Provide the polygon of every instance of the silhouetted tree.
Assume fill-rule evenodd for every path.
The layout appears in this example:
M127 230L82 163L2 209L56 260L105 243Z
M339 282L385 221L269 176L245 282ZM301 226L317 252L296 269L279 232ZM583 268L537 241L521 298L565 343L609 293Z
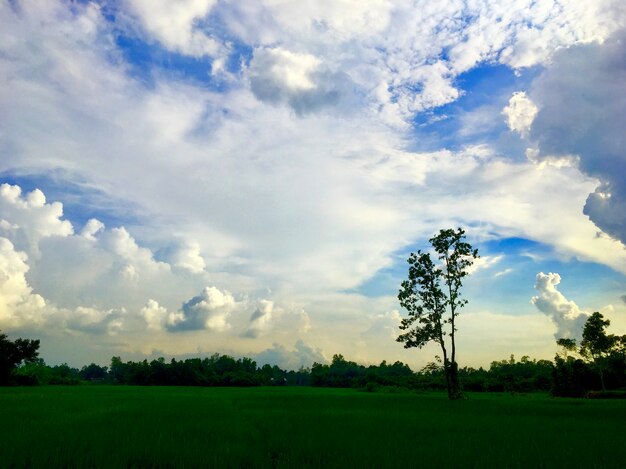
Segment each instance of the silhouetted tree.
M611 323L598 312L594 312L587 320L584 326L581 342L579 348L574 339L558 339L557 344L563 348L563 352L555 357L555 368L553 378L553 394L564 396L581 396L592 390L597 389L598 377L602 391L608 389L616 389L626 385L626 336L617 336L606 333L606 329Z
M98 382L105 381L108 377L107 367L101 366L94 363L89 364L91 365L83 366L79 373L80 378L86 381Z
M604 378L604 369L606 365L605 361L616 341L616 337L612 335L608 335L604 329L610 325L610 320L604 318L602 314L598 312L594 312L587 320L584 326L580 350L581 355L592 360L594 367L599 374L602 388L602 390L606 390Z
M11 341L6 334L0 332L0 385L8 385L10 380L11 375L14 369L24 362L30 362L37 359L40 342L39 340L24 339L20 338Z
M458 227L456 231L452 229L440 230L439 234L428 240L442 263L441 267L435 265L429 253L420 251L410 254L408 280L403 281L398 296L400 303L408 312L409 318L402 319L400 329L407 331L398 337L397 341L404 343L405 348L415 347L420 348L432 341L440 345L443 355L444 372L449 399L460 399L462 395L458 374L458 365L456 361L455 320L460 308L467 304L467 300L461 298L462 279L468 274L467 270L478 256L478 251L465 241L465 231Z

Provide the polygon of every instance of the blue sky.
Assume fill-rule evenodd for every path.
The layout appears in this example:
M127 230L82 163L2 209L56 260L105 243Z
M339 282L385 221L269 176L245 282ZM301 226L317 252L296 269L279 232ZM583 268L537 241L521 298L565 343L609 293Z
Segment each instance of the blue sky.
M625 70L626 7L618 0L443 2L268 1L162 0L25 2L17 0L0 4L0 185L0 330L42 338L42 356L51 363L107 363L113 354L131 358L220 353L250 356L292 368L331 358L334 352L367 364L400 359L417 369L432 359L433 350L405 350L393 340L403 313L396 298L409 252L426 248L427 240L441 228L462 226L482 256L464 286L469 303L460 322L461 363L476 366L513 354L549 358L555 353L554 336L579 336L581 317L602 310L616 332L626 333L626 227L625 84L617 79Z

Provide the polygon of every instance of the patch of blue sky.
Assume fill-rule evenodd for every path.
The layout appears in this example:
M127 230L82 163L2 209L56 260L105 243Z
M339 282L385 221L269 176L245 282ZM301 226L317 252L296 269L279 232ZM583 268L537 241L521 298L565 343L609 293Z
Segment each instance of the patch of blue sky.
M212 63L211 58L205 57L198 58L169 51L157 43L148 43L136 38L123 35L117 35L116 42L118 49L122 54L125 61L129 66L129 71L132 76L142 81L146 86L151 87L155 85L155 76L164 76L179 80L190 81L221 92L225 87L224 80L217 80L211 75Z
M530 84L540 71L538 67L517 72L505 65L483 64L458 76L453 84L462 92L461 96L455 101L431 110L416 115L413 121L413 126L416 136L413 151L432 151L444 148L458 150L470 144L489 142L508 148L515 145L519 139L515 136L506 136L502 142L502 136L509 133L504 120L499 113L505 107L513 92L527 90ZM473 117L476 124L470 125ZM521 146L515 151L520 152Z
M63 203L63 218L70 221L73 225L76 231L80 230L89 219L96 218L109 227L134 225L140 223L139 210L127 201L116 200L97 188L91 187L76 175L60 170L56 171L50 171L45 174L21 174L8 172L0 173L0 183L6 183L20 186L23 195L35 189L40 189L45 195L48 203L57 201Z
M230 82L218 74L213 74L214 59L208 56L195 57L167 49L156 41L148 41L140 35L135 35L129 30L116 24L118 13L116 7L105 2L102 6L102 14L112 26L114 32L117 49L127 66L130 75L140 80L148 87L154 86L156 77L169 77L176 80L190 81L197 86L201 86L218 92L226 90ZM232 75L241 72L243 66L251 61L253 48L232 38L224 38L219 35L227 32L219 30L219 23L211 18L195 25L218 35L220 39L227 42L228 54L223 68Z
M465 279L463 293L470 302L468 309L475 311L488 311L500 314L528 314L538 312L529 300L538 293L534 288L536 276L539 272L552 272L560 274L562 279L561 283L557 288L569 299L575 302L582 308L588 310L597 310L603 307L605 298L613 298L616 305L626 290L626 276L606 266L595 263L581 261L575 258L563 258L554 253L551 247L534 241L522 238L506 238L477 244L481 256L501 257L498 262L487 268L480 269ZM392 265L381 270L349 293L356 293L369 297L396 296L400 287L401 282L407 278L408 270L407 258L410 252L428 247L424 245L402 250L394 254Z
M500 262L488 269L478 272L473 276L468 277L466 293L471 300L475 308L510 314L524 314L538 312L530 303L530 299L537 294L534 286L537 273L558 273L561 277L561 283L556 287L567 299L573 301L584 310L597 310L605 306L606 298L613 298L618 301L620 294L626 290L626 276L606 266L598 263L582 261L574 257L564 257L557 254L548 246L531 241L518 238L512 238L486 244L490 247L483 248L484 253L491 251L491 255L502 255Z

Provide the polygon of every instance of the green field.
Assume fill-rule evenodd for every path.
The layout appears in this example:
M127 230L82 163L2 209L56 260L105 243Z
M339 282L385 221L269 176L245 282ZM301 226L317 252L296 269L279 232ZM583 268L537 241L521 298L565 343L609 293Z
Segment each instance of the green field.
M313 388L199 388L100 386L0 388L0 467L418 467L536 468L545 467L626 468L626 401L606 401L559 399L536 395L522 396L476 394L463 401L448 401L443 394L392 394Z

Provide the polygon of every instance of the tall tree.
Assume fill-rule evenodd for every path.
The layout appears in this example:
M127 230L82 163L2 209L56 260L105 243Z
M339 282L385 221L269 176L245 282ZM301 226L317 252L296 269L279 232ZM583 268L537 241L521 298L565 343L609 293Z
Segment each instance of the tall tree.
M457 230L449 229L442 230L429 241L441 264L437 265L433 261L429 252L418 251L410 254L408 260L409 266L408 279L402 282L398 297L400 304L408 311L408 318L402 319L400 329L404 331L397 339L406 348L416 347L421 348L431 341L438 343L442 351L447 389L450 400L462 398L462 394L458 374L458 365L456 361L455 321L460 309L467 304L467 300L461 298L462 279L468 274L468 269L478 257L478 251L465 241L465 231L459 227Z
M6 334L0 332L0 385L8 385L12 371L16 368L23 362L29 362L33 361L37 358L40 341L38 340L23 339L19 338L12 341L8 338Z

